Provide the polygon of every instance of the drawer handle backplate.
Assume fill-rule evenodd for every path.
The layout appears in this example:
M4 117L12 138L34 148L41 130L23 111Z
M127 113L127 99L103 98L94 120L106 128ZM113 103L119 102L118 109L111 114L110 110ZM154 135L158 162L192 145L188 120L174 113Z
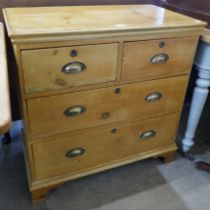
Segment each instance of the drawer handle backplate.
M65 73L71 74L74 73L79 73L85 70L86 69L86 65L80 62L72 62L70 63L69 63L64 66L63 65L62 72Z
M152 130L149 130L144 132L140 135L140 137L143 141L144 140L152 138L156 135L156 131Z
M68 108L64 111L64 115L68 116L66 117L70 117L77 116L83 114L86 110L86 108L85 107L80 105L75 105L77 106L73 106Z
M162 95L162 94L158 92L153 92L155 93L152 93L148 95L145 97L145 101L149 102L153 102L158 101L161 99Z
M158 64L165 63L169 60L169 56L168 55L164 53L159 53L161 54L157 54L152 57L150 61L152 64Z
M87 151L83 148L75 148L70 150L66 153L66 157L70 158L74 158L82 155Z

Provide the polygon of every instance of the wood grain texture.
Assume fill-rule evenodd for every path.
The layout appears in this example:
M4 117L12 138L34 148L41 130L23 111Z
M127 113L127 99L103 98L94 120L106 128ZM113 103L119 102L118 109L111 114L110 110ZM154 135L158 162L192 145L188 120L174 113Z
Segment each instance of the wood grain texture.
M173 145L175 133L177 128L178 118L178 114L175 114L166 116L145 121L132 123L127 125L122 125L114 127L109 127L105 129L96 131L93 129L81 135L60 137L59 140L57 139L51 141L38 143L33 144L33 150L35 165L36 180L38 180L51 178L57 176L62 176L67 174L72 175L77 173L83 171L98 167L101 165L108 164L112 162L119 161L147 151L171 145ZM81 147L87 151L82 155L77 157L71 158L66 157L66 153L70 150ZM157 133L154 137L143 140L140 137L143 132L153 130ZM112 128L118 129L115 133L112 133Z
M180 77L170 78L146 82L99 89L59 95L50 97L45 97L28 100L27 106L30 130L31 137L34 139L47 136L80 130L91 127L122 121L147 118L155 115L180 111L183 102L185 89L187 84L187 76L182 76ZM84 113L78 116L68 117L63 113L69 108L78 105L83 106L87 109ZM158 91L163 97L159 101L151 102L145 101L145 97ZM119 94L115 94L116 88L120 88L121 92Z
M4 24L0 23L0 106L1 110L0 117L0 132L1 134L5 134L9 129L11 125L11 115L10 100L9 89L8 78L7 59L6 53L5 38L4 34L3 25Z
M205 29L201 35L201 40L206 42L210 44L210 29Z
M195 37L188 37L168 39L152 40L148 41L128 42L124 43L123 59L122 78L121 76L122 81L127 82L143 81L147 79L151 79L171 76L179 74L188 74L192 67L195 52L197 45L197 41L198 37L194 36ZM151 63L151 59L156 56L163 53L168 55L169 59L165 63L153 64ZM162 41L164 42L163 47L160 47Z
M30 183L33 182L34 178L34 173L33 156L31 148L31 146L28 140L29 138L29 134L28 130L29 130L27 121L28 122L26 105L26 101L24 98L24 85L22 73L23 72L19 71L17 77L18 75L18 80L16 81L18 84L18 89L16 89L17 92L19 96L18 99L19 99L20 109L22 119L25 119L22 121L23 125L23 130L22 135L23 133L23 138L24 150L23 148L24 154L24 158L26 159L25 164L26 162L26 167L28 178L28 182L30 187ZM19 70L21 67L21 56L19 47L17 45L13 45L14 52L17 66Z
M171 151L173 152L169 152L161 154L161 155L162 156L158 157L162 159L165 164L166 162L166 164L171 162L175 160L176 156L176 151Z
M112 5L117 4L154 4L158 5L159 4L159 0L70 0L72 1L67 0L63 0L59 1L55 0L29 0L31 1L25 0L1 0L0 3L0 21L4 22L4 20L2 10L3 8L14 7L23 7L44 6L60 6L81 5L104 5L108 4ZM14 57L12 52L12 48L9 40L8 37L6 37L8 57L11 58L9 63L8 64L9 69L10 69L9 73L10 87L11 100L12 116L13 120L17 120L22 118L19 111L20 109L18 102L17 89L17 83L14 82L16 79L14 75L16 75L17 69L17 68L14 61Z
M55 184L45 187L44 187L40 189L36 189L31 191L31 193L32 203L35 204L42 201L47 197L47 193L51 190L62 185L62 183L58 183L60 184Z
M39 92L49 90L61 89L68 88L85 85L101 83L113 81L117 78L118 47L118 43L113 43L109 44L88 45L84 46L76 46L61 48L42 49L22 51L23 73L24 74L25 90L26 93L31 92ZM62 71L63 67L73 62L80 62L86 66L85 70L78 73L66 73ZM76 50L78 55L74 57L70 55L72 50Z
M171 152L176 152L177 148L178 147L174 144L172 145L166 147L160 148L159 148L135 155L131 157L123 159L124 160L114 162L107 165L104 165L98 168L94 168L90 170L84 171L80 173L78 173L74 175L69 176L67 175L59 177L46 180L42 180L35 182L31 183L30 189L32 190L30 191L37 189L41 189L51 185L56 184L62 183L67 181L72 180L89 175L107 170L121 166L138 161L149 158L157 158L162 156L160 155Z
M77 34L90 33L97 34L110 32L114 31L117 32L147 30L156 30L162 28L182 28L201 27L205 25L205 22L193 19L182 15L178 15L168 10L151 5L121 5L117 6L92 6L70 7L48 7L26 8L12 8L4 9L4 14L7 25L7 29L10 37L14 39L20 37L47 36L69 34Z
M157 76L153 81L149 76L145 81L137 82L122 80L123 47L125 43L159 39L172 39L186 36L187 49L195 50L197 39L203 28L204 23L199 21L190 19L152 6L111 6L107 7L67 7L51 8L26 8L5 10L9 31L13 33L12 38L18 69L22 107L25 125L25 145L29 176L29 187L35 200L43 198L49 189L60 183L80 177L150 157L165 155L166 159L177 149L174 141L177 124L183 102L189 75L190 64L183 65L184 60L177 63L183 68L187 68L183 71L178 69L175 62L170 68L177 68L173 75L161 73L162 67L157 70L165 78L160 80ZM53 53L55 48L64 49L73 46L96 45L106 44L118 42L117 69L116 67L117 80L105 83L91 84L84 85L73 88L49 89L41 92L31 93L25 93L26 81L24 76L26 69L30 69L31 64L36 68L35 72L41 72L48 68L49 60L54 61L50 55L47 60L41 59L48 57L40 52L48 52ZM72 165L66 160L72 160L65 156L68 150L85 147L86 151L83 156L73 159ZM138 147L139 139L143 132L150 130L149 134L154 134L151 130L158 131L154 137L140 142L142 147ZM77 116L65 116L75 105L77 110L84 106L82 114ZM65 57L63 53L47 71L53 73L51 69ZM160 100L149 102L144 99L149 95L151 99L155 96L161 96ZM171 54L176 56L181 50L175 47ZM41 73L37 73L41 80L45 81L48 87L47 77L43 79ZM97 53L97 57L103 66L103 59ZM32 54L35 53L40 59L34 60ZM87 55L87 62L95 57ZM79 152L85 150L74 150L74 155ZM189 36L195 38L188 42ZM154 53L158 52L154 46ZM96 82L95 76L92 81ZM17 23L22 20L21 25ZM27 62L30 57L31 61Z

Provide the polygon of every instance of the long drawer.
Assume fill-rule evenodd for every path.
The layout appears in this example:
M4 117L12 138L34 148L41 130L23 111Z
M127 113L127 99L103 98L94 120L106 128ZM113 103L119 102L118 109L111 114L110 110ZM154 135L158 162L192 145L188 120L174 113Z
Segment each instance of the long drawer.
M44 49L30 50L25 50L21 52L22 60L25 89L25 93L46 91L58 89L68 88L85 85L101 83L108 82L116 80L117 74L118 43L113 43L109 44L103 44L80 46L65 47Z
M197 44L197 37L195 36L193 37L187 37L166 39L145 41L127 42L124 45L123 56L122 81L127 82L141 81L148 80L156 78L165 78L165 77L189 73L193 60L195 51Z
M132 156L140 155L154 149L161 148L174 144L179 114L172 114L166 116L134 123L117 125L114 127L109 127L101 129L92 129L87 132L73 136L65 135L67 136L61 136L57 139L36 143L32 145L35 168L35 175L37 180L45 179L58 176L64 176L67 174L72 175L86 170L90 170L107 164L125 159L132 158Z
M34 139L67 132L74 131L106 124L122 121L146 118L156 115L167 113L175 112L180 110L182 104L187 83L187 75L178 77L163 79L140 83L136 83L112 87L59 95L28 100L27 105L29 124L31 138Z

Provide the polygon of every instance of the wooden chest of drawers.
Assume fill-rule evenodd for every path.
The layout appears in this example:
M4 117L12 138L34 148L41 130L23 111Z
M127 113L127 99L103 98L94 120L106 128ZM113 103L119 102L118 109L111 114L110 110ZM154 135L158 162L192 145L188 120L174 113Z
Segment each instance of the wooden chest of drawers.
M176 149L175 140L178 123L190 72L199 36L205 23L150 5L126 5L122 6L105 6L30 8L15 8L5 9L4 14L9 35L12 41L18 67L19 82L25 134L24 146L30 191L34 202L43 199L47 191L65 181L146 158L162 156L166 162L172 158Z

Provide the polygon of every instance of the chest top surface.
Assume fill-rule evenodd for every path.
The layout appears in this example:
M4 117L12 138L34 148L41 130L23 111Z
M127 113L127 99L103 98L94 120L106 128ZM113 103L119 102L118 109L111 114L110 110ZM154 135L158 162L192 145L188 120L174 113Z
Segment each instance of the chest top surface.
M38 36L45 35L68 34L73 34L78 32L83 33L93 32L96 33L103 33L117 31L150 30L165 28L171 29L169 28L198 27L205 25L205 22L184 16L153 5L119 5L115 6L80 6L52 7L15 8L10 8L4 9L4 15L7 25L8 32L11 38L23 36Z

